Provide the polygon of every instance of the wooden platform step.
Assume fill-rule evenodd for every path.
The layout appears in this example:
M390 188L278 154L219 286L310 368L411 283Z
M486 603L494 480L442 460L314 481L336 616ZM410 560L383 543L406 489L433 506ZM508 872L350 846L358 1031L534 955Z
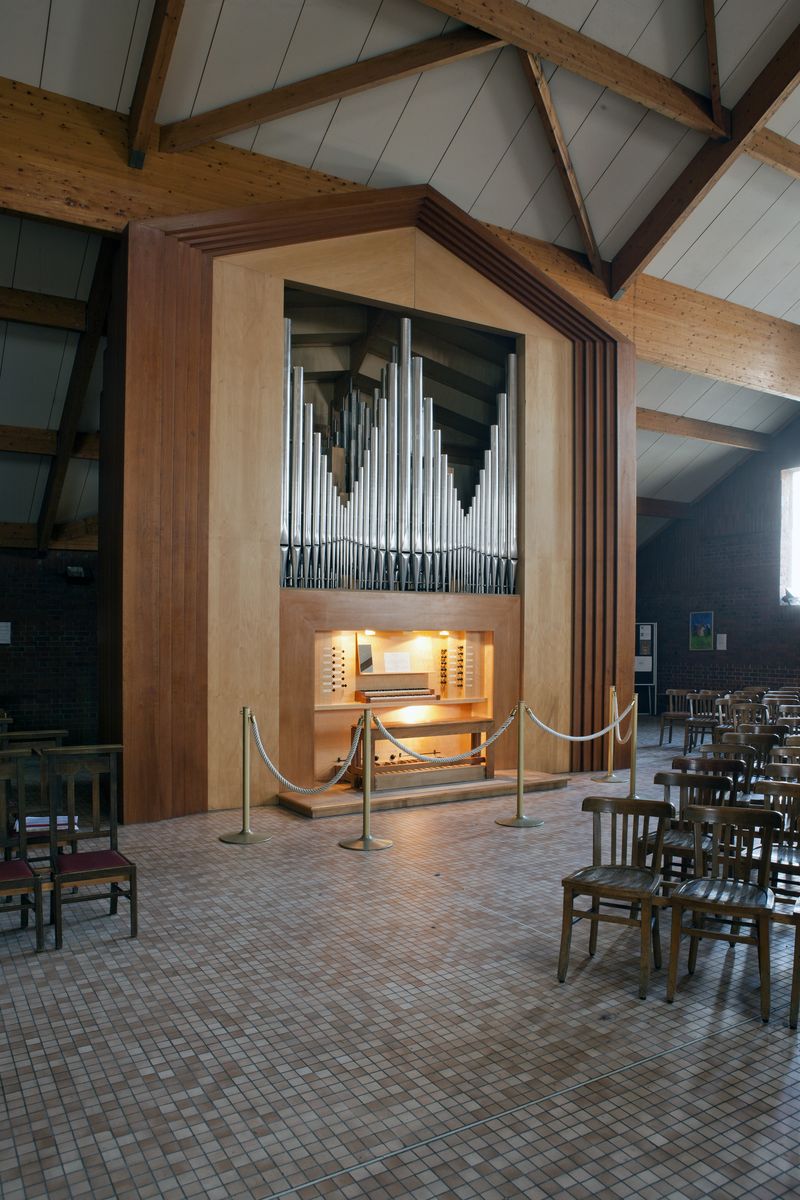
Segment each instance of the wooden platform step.
M373 812L504 796L516 795L516 772L498 771L494 778L452 784L373 793L371 807ZM325 792L311 796L290 792L277 793L280 806L310 818L361 813L363 801L362 792L353 790L349 785L341 784ZM569 776L530 771L525 773L525 793L545 792L565 787L569 781Z

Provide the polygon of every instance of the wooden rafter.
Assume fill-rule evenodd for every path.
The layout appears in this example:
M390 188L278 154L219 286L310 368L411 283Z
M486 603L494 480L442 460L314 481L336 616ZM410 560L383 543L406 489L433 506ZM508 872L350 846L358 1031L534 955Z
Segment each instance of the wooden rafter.
M535 106L544 130L570 209L575 220L593 273L606 285L608 278L607 266L602 259L593 232L567 144L539 58L528 51L520 50L519 55L523 70L530 87Z
M185 0L155 0L152 16L132 102L129 123L129 166L142 168L155 128L156 116L184 6Z
M769 435L725 425L672 414L660 410L638 407L636 415L637 428L687 438L697 439L712 443L758 452L766 451L773 445Z
M749 139L763 127L800 80L800 26L798 26L731 111L731 138L726 142L707 141L612 260L612 294L619 295L647 265L737 158L747 150Z
M703 0L706 52L712 117L715 123L722 128L727 128L728 115L724 109L721 101L714 0Z
M99 347L110 298L112 261L116 243L106 237L101 244L87 307L86 328L79 338L58 431L56 453L51 461L37 527L37 545L40 550L46 550L50 543L65 479L75 441L78 423L91 374Z
M0 320L10 321L80 332L85 328L85 318L86 306L82 301L8 287L0 287Z
M670 519L687 519L691 517L693 508L691 504L639 496L637 500L637 516L654 517Z
M515 0L424 0L428 6L580 75L685 125L714 137L723 137L726 132L713 121L708 100L627 56Z
M800 179L800 145L764 127L747 140L745 150L748 155L787 174L795 179Z
M57 451L57 431L45 429L5 425L0 425L0 452L54 456ZM77 433L72 450L72 457L93 460L99 459L99 433Z
M160 150L165 151L185 150L229 134L306 110L334 100L353 95L438 67L498 49L504 44L499 39L467 27L278 88L163 127L160 136Z
M53 531L49 549L69 549L98 550L98 517L89 517L56 526ZM37 526L33 523L0 522L0 548L9 549L38 549Z

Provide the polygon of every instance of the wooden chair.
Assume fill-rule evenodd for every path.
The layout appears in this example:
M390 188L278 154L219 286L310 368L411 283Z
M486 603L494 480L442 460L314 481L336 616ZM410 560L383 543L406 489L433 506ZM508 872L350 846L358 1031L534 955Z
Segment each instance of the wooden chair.
M650 970L650 941L652 936L654 966L661 966L658 908L652 905L661 885L660 868L665 822L674 815L673 805L664 802L590 796L584 799L582 809L593 816L593 843L592 865L579 870L561 880L564 891L562 933L558 966L558 980L563 983L567 974L573 923L584 918L590 920L589 955L595 955L599 922L639 926L641 938L639 984L639 997L644 999L647 994ZM609 852L603 846L603 816L609 817ZM575 909L575 897L588 896L590 908ZM647 847L652 843L652 862L647 866Z
M70 731L64 729L48 729L46 730L33 730L6 732L0 736L0 749L25 749L29 751L55 747L60 747Z
M770 858L771 868L770 886L779 898L796 900L800 898L800 780L762 780L754 785L754 794L759 797L762 806L780 814L781 826L774 839Z
M757 778L761 775L773 749L779 745L779 737L772 733L755 733L738 732L722 734L721 741L730 745L749 745L756 751L753 767L753 776Z
M744 792L748 774L747 762L743 759L731 757L713 757L696 755L698 756L678 756L673 759L671 765L673 771L697 774L725 776L731 780L733 787L730 799L730 804L735 804L739 796Z
M750 701L742 701L731 704L730 713L734 728L738 729L742 723L749 723L766 722L769 718L769 712L766 706L761 703Z
M769 761L775 763L800 763L800 744L794 745L784 744L773 748L770 753Z
M22 754L0 761L0 846L3 852L0 862L0 897L4 901L0 907L0 914L20 912L20 928L27 929L30 911L34 912L36 939L36 952L44 950L44 939L41 878L33 869L28 861L25 772L25 759Z
M778 706L778 720L780 723L788 726L788 733L793 734L800 732L800 704L794 703L783 704L783 703Z
M663 877L666 884L672 887L676 874L673 868L673 859L679 859L679 876L685 878L695 853L695 840L693 827L686 820L685 811L688 806L700 803L708 806L731 805L734 785L728 775L702 775L698 773L672 771L655 773L654 784L664 787L663 800L677 808L677 816L665 831L663 841ZM674 800L677 791L677 806Z
M746 795L751 789L754 767L759 754L755 748L738 743L734 744L714 741L698 749L699 756L704 759L731 759L735 761L743 761L746 766L745 778L742 786L739 790L739 796Z
M787 736L791 735L791 730L789 726L782 723L772 722L770 723L744 723L740 724L737 731L746 734L770 734L778 738L778 744L783 744Z
M672 910L672 934L666 999L672 1004L675 995L681 935L690 937L688 969L692 975L696 966L698 942L702 938L757 945L761 988L761 1015L764 1022L768 1021L770 1012L770 915L775 905L775 895L767 885L773 839L781 826L780 814L761 808L688 806L685 815L695 833L695 862L706 864L703 873L680 884L669 897ZM690 925L682 924L685 910L691 914ZM706 850L706 840L710 837L711 846Z
M665 729L669 728L668 743L672 741L674 724L684 725L690 715L687 702L688 691L684 689L677 689L673 688L666 691L667 703L667 709L660 715L659 726L659 746L663 745Z
M790 1004L789 1023L790 1029L796 1029L798 1022L798 1011L800 1007L800 899L795 904L792 919L795 931Z
M780 763L770 762L766 764L763 775L763 781L779 781L800 782L800 763Z
M137 937L137 898L135 865L117 850L117 759L122 746L65 747L42 751L42 768L46 793L49 799L49 830L52 877L51 922L55 924L55 948L62 946L63 908L64 904L90 900L109 899L109 915L116 914L120 895L130 903L130 937ZM79 850L80 843L87 840L107 842L106 849ZM109 891L82 893L83 889L107 885ZM64 841L70 846L70 853L61 852Z
M715 707L715 701L719 698L720 692L708 690L702 690L696 693L691 693L687 696L690 714L685 723L683 754L690 753L698 744L702 744L707 733L712 734L715 728L719 723Z

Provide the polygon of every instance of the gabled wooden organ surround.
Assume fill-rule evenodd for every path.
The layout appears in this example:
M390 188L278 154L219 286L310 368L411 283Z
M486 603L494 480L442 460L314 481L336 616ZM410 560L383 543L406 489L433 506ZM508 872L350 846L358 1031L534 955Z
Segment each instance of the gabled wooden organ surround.
M335 196L131 225L116 282L103 417L106 456L101 511L104 735L125 743L125 820L147 820L236 805L239 793L240 707L246 703L257 713L265 744L290 776L301 757L291 746L290 700L304 684L287 660L279 581L283 303L286 281L517 334L520 377L518 596L367 594L373 607L369 620L318 618L315 628L397 627L376 612L382 601L416 605L413 628L486 628L478 622L422 605L489 602L506 607L501 620L518 650L495 658L495 717L520 690L545 722L580 733L604 725L607 687L616 681L624 706L632 681L635 429L632 346L590 315L500 241L428 187ZM546 771L600 766L600 745L557 742L529 727L528 764ZM266 801L276 791L259 760L253 760L253 797ZM327 596L343 618L351 592L332 591ZM508 762L513 753L509 734L498 743L498 766ZM308 593L318 605L326 593Z

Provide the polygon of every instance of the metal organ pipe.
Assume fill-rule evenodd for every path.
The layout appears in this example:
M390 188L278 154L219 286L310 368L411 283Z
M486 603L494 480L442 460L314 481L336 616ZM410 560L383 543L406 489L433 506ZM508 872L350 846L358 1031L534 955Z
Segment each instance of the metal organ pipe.
M332 474L333 451L314 428L314 406L304 400L303 368L291 366L291 321L285 322L280 528L281 586L510 594L515 588L517 562L518 468L517 355L508 355L506 392L497 395L497 421L489 428L489 442L470 505L465 512L455 485L452 467L442 448L442 432L433 426L433 399L423 393L423 359L411 355L411 321L402 318L396 360L386 364L371 404L352 391L331 424L332 443L344 448L344 469L338 484Z

